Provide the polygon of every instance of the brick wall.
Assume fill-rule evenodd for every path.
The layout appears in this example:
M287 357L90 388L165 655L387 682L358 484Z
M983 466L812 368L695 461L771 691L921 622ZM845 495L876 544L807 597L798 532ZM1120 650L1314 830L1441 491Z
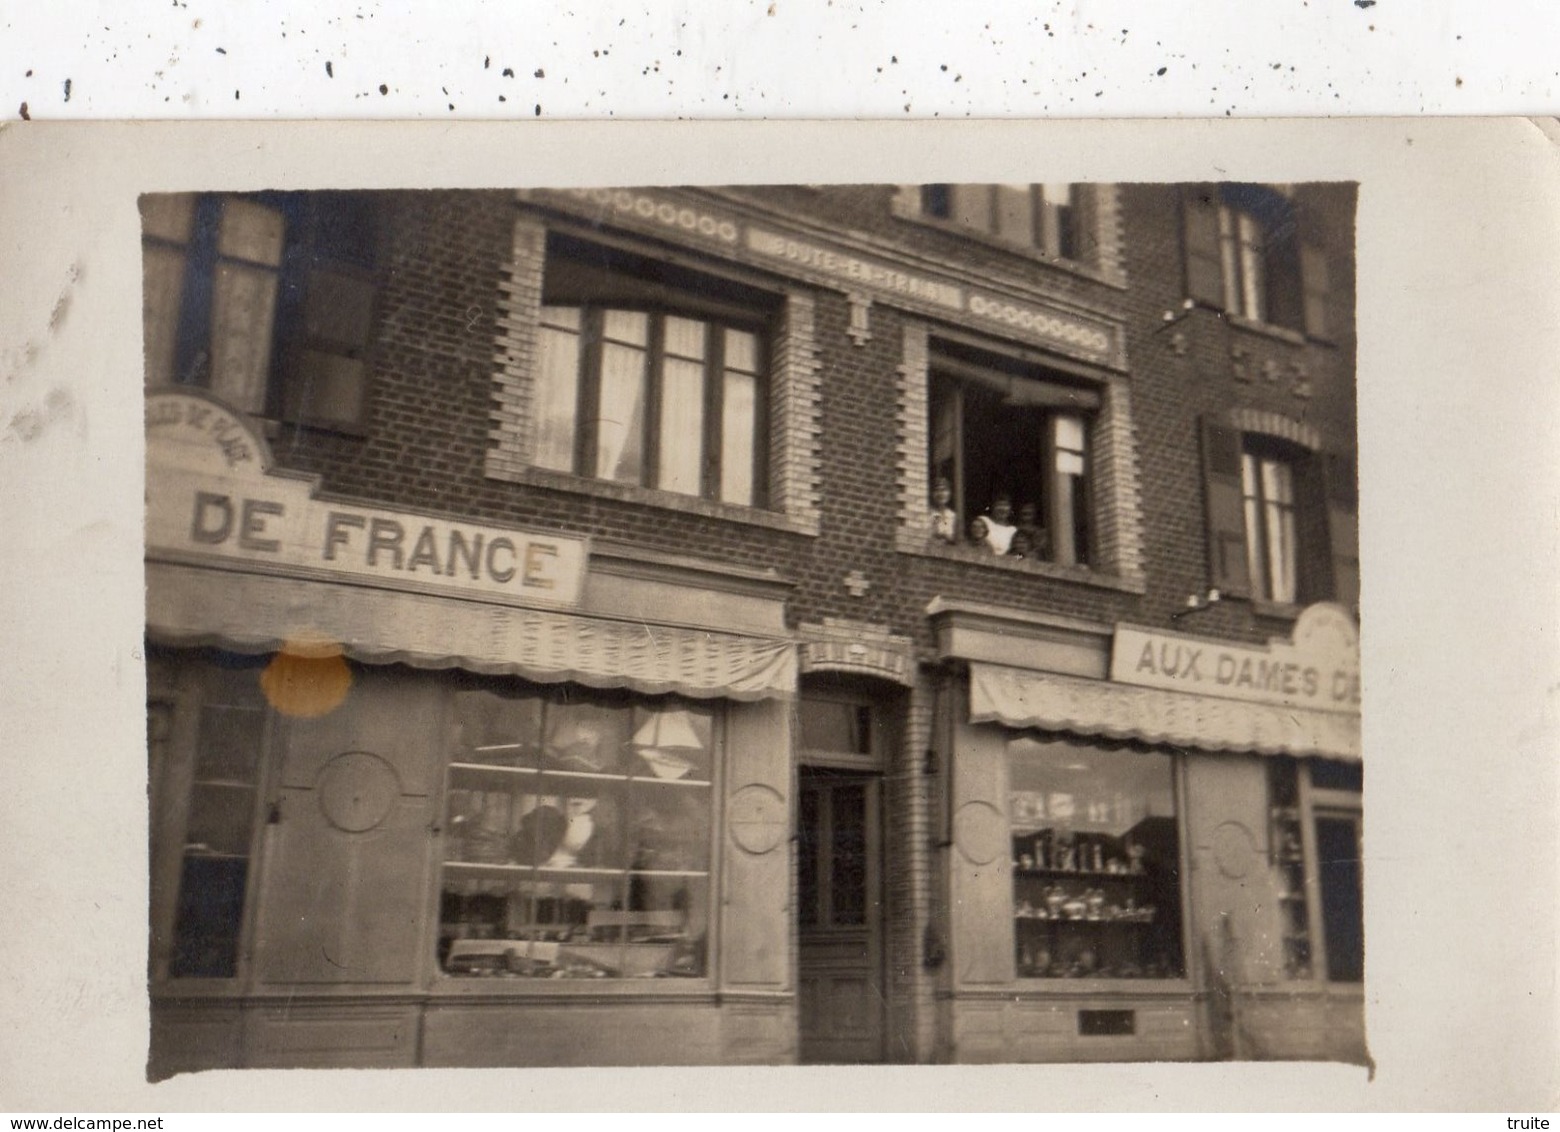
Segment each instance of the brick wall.
M1235 326L1212 310L1194 310L1167 329L1162 314L1179 310L1183 293L1177 188L1128 184L1099 205L1118 228L1126 288L893 214L894 186L725 189L722 198L873 240L881 258L899 247L925 275L942 260L976 272L996 290L1005 280L1118 316L1125 329L1129 372L1117 381L1131 407L1132 458L1095 469L1098 489L1135 475L1140 515L1099 515L1097 540L1109 556L1140 561L1147 592L1139 595L1058 578L902 554L895 536L925 495L925 471L895 448L905 426L898 386L924 321L876 301L867 312L871 338L857 345L850 334L850 306L843 291L790 285L792 312L810 306L811 341L782 333L781 374L816 374L816 417L788 391L773 404L773 423L798 442L816 432L816 451L793 443L771 463L777 504L816 515L816 535L489 476L488 462L504 421L526 434L519 401L499 393L499 374L523 386L529 360L509 306L534 303L539 231L511 194L500 192L394 193L385 198L388 256L379 309L366 437L359 439L285 427L274 443L280 463L322 475L325 491L390 505L445 510L494 522L551 528L748 566L773 567L798 582L791 613L796 621L836 616L879 622L929 647L924 609L938 595L1096 619L1166 625L1168 614L1207 584L1197 421L1201 415L1245 405L1304 421L1332 448L1353 448L1352 188L1301 187L1302 216L1325 230L1333 249L1335 345L1298 343ZM1199 616L1195 631L1254 640L1286 628L1231 603ZM856 570L868 580L866 593L852 597L843 579Z

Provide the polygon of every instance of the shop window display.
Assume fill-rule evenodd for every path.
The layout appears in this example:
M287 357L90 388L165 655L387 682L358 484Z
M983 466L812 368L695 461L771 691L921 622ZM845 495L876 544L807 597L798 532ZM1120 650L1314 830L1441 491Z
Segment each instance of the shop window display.
M701 977L706 967L713 769L713 716L674 699L654 702L557 694L548 696L473 689L456 694L458 745L448 772L438 964L446 974L467 977L628 978Z
M1178 978L1184 975L1177 817L1172 759L1158 754L1106 750L1024 736L1008 741L1013 867L1016 971L1020 978Z
M200 707L195 756L189 785L188 806L171 951L167 959L167 975L173 978L231 978L237 975L244 908L249 885L267 715L254 660L224 656L225 665L209 670L205 700Z
M1272 821L1270 834L1283 926L1285 976L1304 981L1324 976L1328 982L1359 983L1363 978L1363 952L1361 768L1356 765L1314 759L1305 769L1295 759L1277 758L1269 766L1269 793Z

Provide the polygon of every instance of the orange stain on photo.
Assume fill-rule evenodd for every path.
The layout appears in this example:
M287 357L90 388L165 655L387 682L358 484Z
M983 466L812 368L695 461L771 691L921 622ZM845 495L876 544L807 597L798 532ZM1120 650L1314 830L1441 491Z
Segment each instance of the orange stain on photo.
M339 643L323 639L300 638L288 640L260 675L260 686L267 700L274 709L286 716L303 719L317 718L328 714L344 703L352 683L352 673Z

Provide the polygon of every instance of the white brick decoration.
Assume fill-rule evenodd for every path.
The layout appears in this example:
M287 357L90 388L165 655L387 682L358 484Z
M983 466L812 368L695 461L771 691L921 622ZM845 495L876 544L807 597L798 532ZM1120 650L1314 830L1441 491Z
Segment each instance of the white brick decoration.
M518 216L514 222L510 261L503 267L498 306L498 339L495 345L494 409L485 472L491 478L508 479L529 465L534 448L534 421L530 409L539 312L545 264L545 226L528 217Z
M922 323L908 322L904 325L902 362L899 368L897 415L899 435L896 476L899 490L899 519L901 530L915 542L923 542L930 537L930 485L928 481L929 408L928 400L929 346L927 327Z
M1313 427L1278 413L1250 408L1236 408L1229 411L1229 421L1232 427L1243 433L1255 433L1274 437L1285 440L1312 451L1318 451L1323 447L1320 432Z

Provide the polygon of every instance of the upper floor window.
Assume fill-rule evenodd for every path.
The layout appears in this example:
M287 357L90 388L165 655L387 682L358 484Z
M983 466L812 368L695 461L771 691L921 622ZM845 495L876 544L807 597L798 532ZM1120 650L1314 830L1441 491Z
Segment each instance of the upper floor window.
M1059 381L1037 366L948 343L932 358L930 384L930 468L934 536L951 543L963 542L1002 555L1068 564L1087 564L1092 558L1090 432L1101 398L1096 390Z
M1352 459L1339 455L1326 455L1277 436L1241 431L1218 420L1204 420L1203 453L1211 585L1229 595L1288 605L1332 598L1352 607L1358 600L1357 522Z
M1242 454L1242 488L1245 520L1248 573L1255 596L1281 603L1292 603L1298 600L1294 462L1271 450L1263 451L1249 440Z
M1242 184L1190 187L1184 202L1183 229L1188 297L1254 322L1290 328L1321 339L1328 336L1328 283L1326 259L1319 247L1303 242L1295 204L1289 196L1271 187Z
M539 359L535 374L535 466L751 507L764 507L767 495L768 326L774 299L739 284L700 276L677 266L555 235L551 238L539 325Z
M922 214L943 220L1013 243L1038 249L1052 257L1070 260L1081 259L1080 220L1076 186L1065 183L1043 184L930 184L922 187Z
M191 194L150 195L142 197L144 290L143 301L146 384L186 384L204 387L240 411L351 430L361 425L365 406L368 349L374 308L378 237L370 196L343 192L270 192L251 195Z

